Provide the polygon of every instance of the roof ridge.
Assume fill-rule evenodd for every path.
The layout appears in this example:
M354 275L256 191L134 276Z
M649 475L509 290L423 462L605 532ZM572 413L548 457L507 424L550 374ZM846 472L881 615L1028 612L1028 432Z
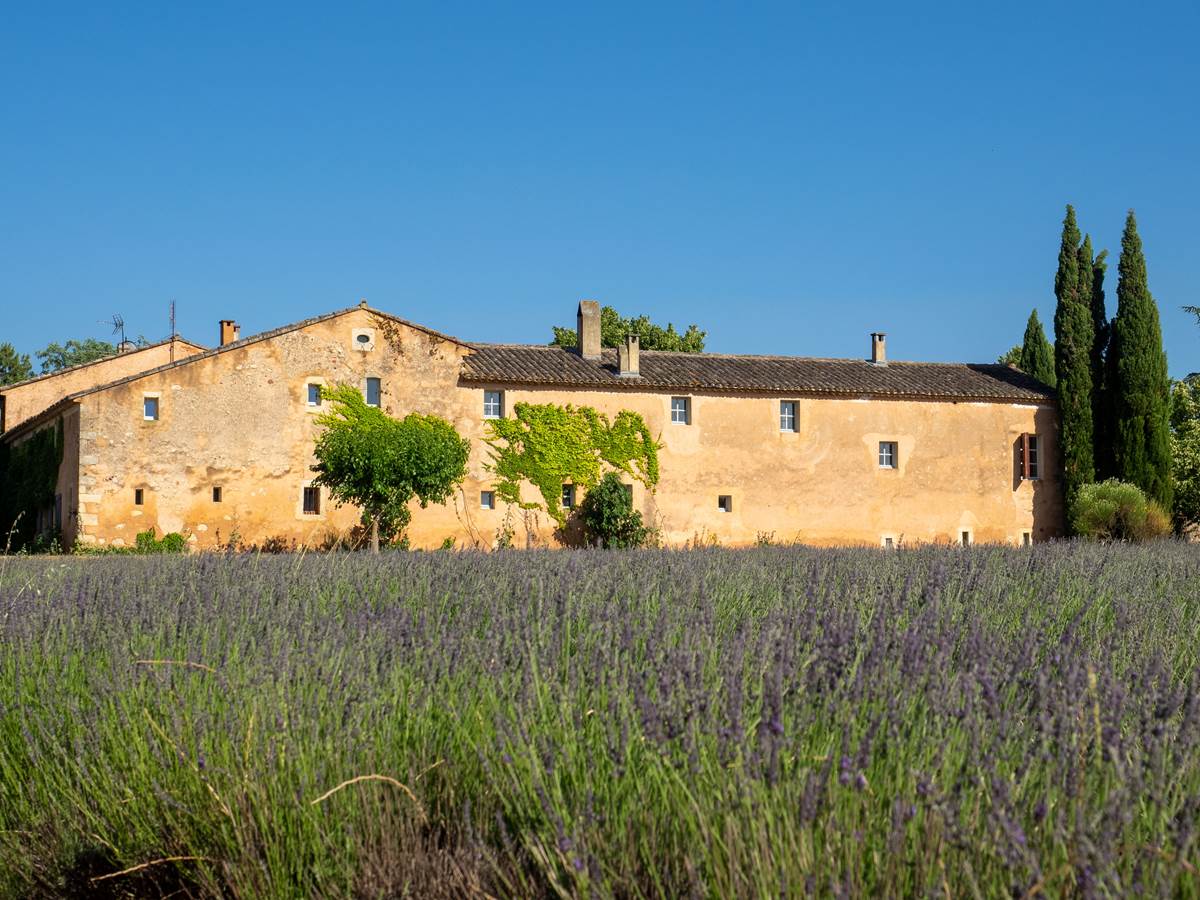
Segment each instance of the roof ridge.
M203 351L210 349L203 345L186 339L178 335L173 338L168 338L123 352L119 350L115 353L53 371L42 373L21 381L0 385L0 393L38 381L83 369L100 363L163 346L172 342L176 342L199 348Z

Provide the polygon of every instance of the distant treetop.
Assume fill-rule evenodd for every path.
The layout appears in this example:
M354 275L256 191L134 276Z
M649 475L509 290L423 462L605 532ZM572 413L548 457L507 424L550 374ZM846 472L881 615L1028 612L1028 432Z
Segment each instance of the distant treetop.
M640 350L664 350L699 353L704 351L706 333L692 323L682 334L676 331L670 322L665 328L654 323L645 315L624 319L612 306L603 306L601 310L601 343L603 347L617 348L628 334L638 334ZM577 333L574 328L554 326L552 345L573 349L577 344Z

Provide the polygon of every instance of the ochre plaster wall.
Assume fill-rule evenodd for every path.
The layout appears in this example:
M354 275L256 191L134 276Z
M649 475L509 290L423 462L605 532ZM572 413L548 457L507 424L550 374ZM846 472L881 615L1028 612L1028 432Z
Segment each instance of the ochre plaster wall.
M115 381L171 362L171 343L164 343L132 351L28 381L15 386L0 389L4 402L4 429L8 430L46 409L70 394ZM175 359L182 359L205 349L181 340L174 341Z
M383 409L396 417L415 411L445 416L473 444L468 477L452 504L415 510L409 534L414 547L435 547L451 536L458 546L493 546L507 509L481 510L479 492L490 488L482 408L484 388L504 389L506 412L519 401L588 404L612 416L622 409L638 411L661 438L661 482L654 494L635 484L635 504L668 544L715 541L729 545L753 543L760 534L779 542L879 545L887 535L897 543L956 542L965 530L974 542L1020 543L1025 530L1037 541L1060 534L1062 512L1055 479L1025 482L1018 479L1015 446L1022 432L1037 432L1042 439L1042 473L1055 472L1056 412L1050 406L705 394L692 395L692 425L670 423L671 395L630 391L539 389L463 384L458 380L463 346L400 324L384 329L368 309L327 320L82 398L79 473L81 542L121 546L147 527L186 534L194 547L220 546L236 535L248 545L274 538L317 546L358 522L357 509L335 507L324 497L320 516L302 513L302 488L311 480L312 446L318 431L306 402L308 381L362 385L366 377L381 378ZM555 544L553 523L547 515L508 510L517 546ZM799 428L795 434L779 431L779 400L798 400ZM899 469L882 471L877 464L881 439L899 444ZM374 349L364 354L352 349L354 329L374 329ZM143 396L160 395L160 420L143 420ZM716 498L732 495L733 512L719 511ZM144 504L134 505L134 489L144 490ZM222 488L222 502L213 502L212 487Z

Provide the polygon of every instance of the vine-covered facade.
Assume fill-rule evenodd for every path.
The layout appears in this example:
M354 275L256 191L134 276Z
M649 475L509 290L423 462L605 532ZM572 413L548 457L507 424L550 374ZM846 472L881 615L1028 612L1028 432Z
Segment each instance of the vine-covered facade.
M360 523L359 510L335 504L311 471L323 397L333 385L351 384L392 417L417 412L443 417L471 444L468 475L450 503L414 509L408 536L413 547L555 546L570 540L576 508L605 471L618 471L644 521L664 544L784 542L901 546L927 542L1030 542L1061 534L1062 510L1056 460L1058 416L1051 390L1008 367L888 362L880 334L867 360L831 360L640 351L634 340L616 351L600 348L597 305L580 303L578 347L468 343L361 304L241 340L229 321L222 325L222 346L72 392L0 435L6 480L43 485L54 458L20 449L51 429L63 442L53 489L4 500L7 517L29 503L35 531L46 527L48 508L67 545L126 546L148 528L185 535L191 547L331 545Z

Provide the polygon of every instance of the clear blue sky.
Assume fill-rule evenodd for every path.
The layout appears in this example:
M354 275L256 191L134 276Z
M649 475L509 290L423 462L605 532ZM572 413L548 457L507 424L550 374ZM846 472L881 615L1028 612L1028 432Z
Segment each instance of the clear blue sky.
M1064 203L1076 204L1081 227L1112 254L1108 296L1115 311L1116 257L1126 208L1137 211L1174 377L1200 369L1200 327L1178 307L1199 302L1200 220L1200 8L1195 4L889 4L849 11L850 4L592 4L214 4L9 4L0 31L0 297L4 311L0 337L28 352L66 337L109 337L98 321L120 311L134 334L166 336L168 300L177 299L182 334L211 345L219 317L236 318L247 334L366 299L374 305L466 339L541 342L554 324L571 324L580 297L706 330L713 351L862 357L870 330L886 330L894 359L990 361L1020 339L1031 307L1052 324L1052 284Z

